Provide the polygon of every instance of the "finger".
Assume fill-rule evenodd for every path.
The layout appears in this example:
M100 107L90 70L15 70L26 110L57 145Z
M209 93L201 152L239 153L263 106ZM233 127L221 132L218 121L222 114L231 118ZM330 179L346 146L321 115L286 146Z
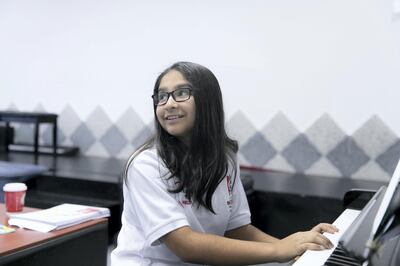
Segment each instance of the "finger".
M309 231L305 232L301 232L297 233L298 235L298 239L304 244L309 243L316 244L321 246L325 249L329 249L333 247L333 245L329 239L325 236L315 231Z
M335 225L329 224L322 224L322 226L321 226L323 231L325 232L332 233L338 232L339 230Z
M317 225L311 229L312 231L321 232L319 233L325 232L325 231L334 229L335 228L331 225L326 223L321 223Z
M312 231L314 231L322 233L326 232L330 233L334 233L339 231L339 229L335 226L331 224L325 223L321 223L319 224L313 228L312 227Z
M325 236L321 234L314 231L308 231L303 237L303 243L310 243L317 244L321 246L326 249L329 249L333 247L333 245L329 239Z
M305 243L304 246L305 250L314 250L318 251L321 250L325 250L325 248L321 245L314 243Z
M327 249L330 249L334 247L334 246L330 240L326 237L321 234L320 233L317 237L317 239L318 239L316 243L321 245L322 246Z

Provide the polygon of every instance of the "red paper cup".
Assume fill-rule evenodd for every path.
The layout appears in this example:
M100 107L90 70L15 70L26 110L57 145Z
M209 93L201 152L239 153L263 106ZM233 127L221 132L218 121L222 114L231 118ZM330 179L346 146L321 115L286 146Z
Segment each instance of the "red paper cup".
M3 186L4 196L5 203L7 212L18 212L22 211L24 206L27 187L24 183L8 183Z

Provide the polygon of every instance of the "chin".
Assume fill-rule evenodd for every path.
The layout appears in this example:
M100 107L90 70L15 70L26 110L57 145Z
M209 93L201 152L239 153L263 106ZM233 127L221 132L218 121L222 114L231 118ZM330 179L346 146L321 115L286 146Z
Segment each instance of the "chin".
M183 131L179 130L168 130L167 132L171 135L179 139L181 139L185 137L186 135Z
M174 129L167 129L166 131L171 135L178 138L182 135L182 132L180 130Z

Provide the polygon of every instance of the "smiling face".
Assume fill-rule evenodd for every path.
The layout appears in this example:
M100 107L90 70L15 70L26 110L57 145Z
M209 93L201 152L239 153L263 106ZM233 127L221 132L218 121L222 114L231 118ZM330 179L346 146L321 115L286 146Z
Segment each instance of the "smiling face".
M163 105L157 106L156 111L157 118L162 128L170 134L188 145L190 142L195 120L195 101L192 95L188 100L180 102L176 102L170 94L167 102ZM190 84L178 70L171 70L163 76L159 84L158 92L172 92L180 88L186 88L191 86Z

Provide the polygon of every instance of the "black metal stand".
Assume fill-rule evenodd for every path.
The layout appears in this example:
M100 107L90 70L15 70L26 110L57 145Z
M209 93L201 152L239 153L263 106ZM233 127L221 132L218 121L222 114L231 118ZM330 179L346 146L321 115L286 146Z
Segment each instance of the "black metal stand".
M34 141L33 152L37 155L39 152L39 127L41 123L48 123L52 124L53 128L53 136L52 143L53 155L57 155L57 119L58 115L50 113L25 112L8 111L0 111L0 123L1 121L5 122L6 128L6 141L8 138L9 126L10 122L29 123L34 123ZM6 143L6 153L9 149L9 143Z

